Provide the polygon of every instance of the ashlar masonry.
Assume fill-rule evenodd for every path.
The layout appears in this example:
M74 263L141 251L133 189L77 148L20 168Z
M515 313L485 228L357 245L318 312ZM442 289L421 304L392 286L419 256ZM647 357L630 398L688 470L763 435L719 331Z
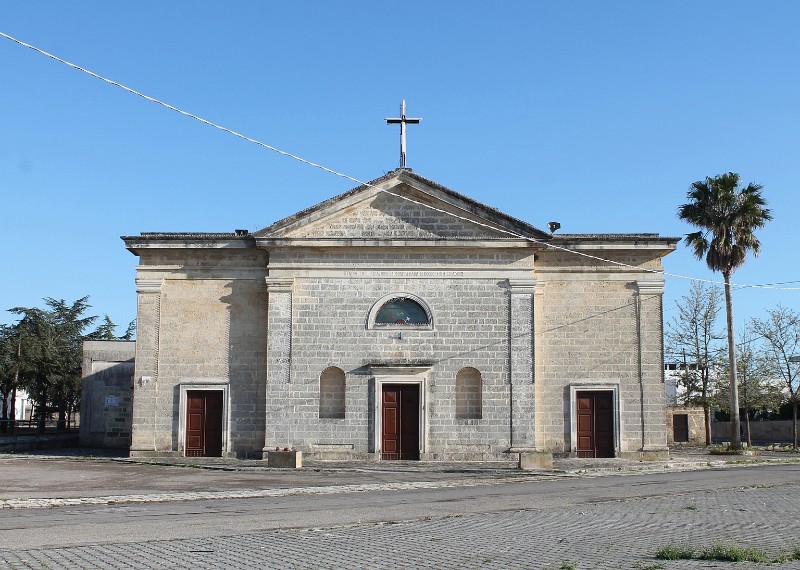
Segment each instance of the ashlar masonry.
M147 233L122 238L137 257L138 333L136 348L131 455L214 455L253 457L277 448L296 448L310 458L396 460L498 460L523 451L600 456L661 457L667 453L662 355L662 257L673 251L678 240L651 234L549 234L405 169L398 170L253 233Z

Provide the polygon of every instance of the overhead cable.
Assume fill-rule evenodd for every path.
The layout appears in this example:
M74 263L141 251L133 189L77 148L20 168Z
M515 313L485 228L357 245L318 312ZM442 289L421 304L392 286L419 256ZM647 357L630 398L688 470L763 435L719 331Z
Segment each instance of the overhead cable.
M105 77L0 31L0 36L74 69L187 117L198 121L219 130L307 165L376 190L472 224L521 239L552 249L561 251L617 266L681 279L708 283L718 285L725 285L719 281L682 275L628 264L607 259L526 236L492 225L446 211L402 195L391 192L380 187L306 159L223 126L145 94L118 82ZM752 288L799 291L800 287L780 287L770 284L763 285L731 284L735 288Z

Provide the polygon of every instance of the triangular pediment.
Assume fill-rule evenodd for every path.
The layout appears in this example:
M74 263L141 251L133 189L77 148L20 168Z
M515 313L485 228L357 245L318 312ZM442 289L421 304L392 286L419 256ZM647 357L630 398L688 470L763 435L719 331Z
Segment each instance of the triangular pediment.
M424 240L515 239L520 237L542 239L548 239L550 235L527 224L419 176L407 169L399 170L284 219L256 233L256 238L292 238L335 239Z

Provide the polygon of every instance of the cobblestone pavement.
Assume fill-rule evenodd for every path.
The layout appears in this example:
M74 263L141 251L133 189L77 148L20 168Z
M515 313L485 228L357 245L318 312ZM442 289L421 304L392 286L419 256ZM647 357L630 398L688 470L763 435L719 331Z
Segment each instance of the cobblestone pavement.
M747 487L732 491L695 491L680 495L618 501L600 500L578 507L554 507L434 517L429 519L311 529L267 531L201 539L113 542L69 547L15 550L4 546L0 535L0 568L67 569L123 568L371 568L542 568L546 569L591 568L649 569L698 568L764 568L756 564L700 561L659 561L652 556L657 549L671 543L702 548L718 543L761 548L772 558L800 547L800 482L772 487ZM797 462L796 455L776 454L737 458L709 455L705 449L675 451L669 461L646 463L628 460L557 459L555 472L520 472L513 464L353 463L307 462L302 471L276 475L289 482L279 486L235 488L199 492L186 490L114 495L90 493L65 499L56 486L37 499L7 498L0 500L0 509L68 507L72 505L91 505L337 494L438 489L553 479L748 466L766 462ZM146 460L158 465L198 467L220 476L253 471L273 477L277 474L258 461L165 458ZM800 560L779 564L780 568L800 568ZM122 461L141 462L120 458L103 458L114 465ZM63 460L64 454L57 457L38 456L44 461Z
M687 448L673 451L669 460L646 462L634 460L558 458L552 471L520 471L514 462L474 463L412 462L350 462L306 461L302 470L273 469L266 467L263 460L246 460L215 458L187 458L181 457L134 459L125 457L91 458L91 461L111 461L116 465L123 463L134 465L150 464L166 467L190 467L213 472L265 473L273 475L272 485L262 480L267 486L234 487L223 479L215 479L220 490L197 490L198 484L194 478L186 484L192 490L177 488L166 491L133 492L106 494L100 493L88 483L83 487L84 494L67 493L63 487L56 486L48 492L42 487L47 481L37 480L36 494L0 495L0 509L41 508L87 505L106 505L126 503L153 503L218 499L248 499L302 495L326 495L336 493L357 493L373 491L428 489L485 485L495 483L508 483L569 477L590 477L657 472L688 471L702 469L721 469L731 466L757 466L764 463L799 462L798 454L766 453L756 456L711 456L706 449ZM35 457L44 461L62 461L66 458L82 459L84 450L73 450L52 457L45 454L5 456L19 459ZM360 475L384 475L380 482L360 482ZM337 481L331 481L330 475L337 475ZM147 474L139 472L136 477L143 477Z
M652 556L657 549L670 543L707 547L715 543L757 547L773 557L800 545L800 485L742 488L730 491L690 492L683 495L635 500L597 502L583 506L465 515L404 522L286 531L272 531L203 539L115 543L66 548L0 551L0 566L7 568L217 568L334 569L457 568L461 569L568 568L650 569L705 568L764 568L759 564L698 561L659 561ZM769 567L800 568L800 562L795 561Z

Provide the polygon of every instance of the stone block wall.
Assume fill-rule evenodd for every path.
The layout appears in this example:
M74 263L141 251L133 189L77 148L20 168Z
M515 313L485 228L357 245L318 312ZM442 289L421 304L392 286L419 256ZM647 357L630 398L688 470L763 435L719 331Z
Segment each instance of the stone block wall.
M291 310L291 342L274 340L279 347L270 352L269 365L281 367L281 360L291 361L291 368L268 382L266 449L288 445L301 448L312 457L343 456L370 458L376 453L376 383L371 363L428 363L425 376L426 458L506 459L509 446L509 274L530 274L531 250L502 251L419 248L358 248L272 250L270 261L270 306L276 301L275 326L288 327L282 314ZM434 321L431 330L370 327L369 314L379 300L395 294L417 296L430 310ZM319 418L320 374L331 366L345 371L345 418ZM456 417L456 376L462 369L476 369L481 383L480 417Z
M182 454L181 387L224 388L227 394L228 421L224 428L223 453L242 457L260 453L264 441L266 321L266 292L263 279L263 260L231 252L204 252L195 257L183 251L183 259L174 252L159 252L140 266L137 288L139 292L137 362L134 396L136 400L131 455ZM184 261L177 270L175 261Z
M751 439L753 445L768 445L775 444L790 445L793 443L792 434L792 420L768 420L764 421L750 421ZM718 443L726 441L730 441L729 428L729 422L712 422L712 428L713 442ZM743 419L741 425L742 440L746 442L746 427ZM797 429L800 433L800 421Z
M676 415L686 415L688 423L688 442L677 442L692 445L705 445L705 433L704 412L702 407L671 406L667 406L666 413L667 443L670 445L675 445L674 430L674 419Z
M90 447L120 448L127 449L131 442L132 406L132 396L134 373L135 341L85 341L83 348L83 356L81 390L81 421L79 431L80 445Z
M424 389L424 459L460 460L509 459L508 452L572 452L575 390L611 390L615 395L618 452L643 458L666 451L660 275L541 249L527 242L500 243L492 237L468 234L466 224L392 203L376 206L373 218L345 210L330 220L298 227L290 239L256 243L270 252L250 246L237 250L187 247L143 250L137 276L139 303L132 455L182 453L182 399L187 389L225 387L227 416L224 452L241 456L292 446L315 458L376 458L380 382L394 383L391 373L379 378L378 367L413 370ZM379 302L394 296L412 296L425 305L432 316L431 327L375 327L369 316ZM405 223L418 229L417 237L471 238L470 242L445 241L416 246L393 241L354 244L345 239L321 246L317 238L360 236L375 227L379 238L394 235L387 219L401 222L396 237L409 236ZM591 251L605 257L659 272L661 250L619 251ZM479 402L474 397L476 384L480 386Z
M267 405L274 413L268 414L267 445L293 445L309 451L342 448L351 449L356 457L374 453L374 414L376 394L369 366L370 362L431 362L427 381L428 448L448 455L481 456L500 453L508 448L508 293L497 280L356 278L296 278L293 285L292 307L291 378L285 386L277 387ZM393 293L412 293L428 304L434 316L433 330L368 329L367 320L371 307L378 299ZM456 417L456 374L467 366L479 370L482 382L482 417L478 419L460 419ZM345 418L319 418L320 374L331 366L342 369L346 374Z
M650 274L604 268L600 270L588 262L559 254L545 255L537 266L537 278L543 285L541 294L535 297L536 309L535 341L536 353L537 447L559 453L573 452L574 404L570 397L570 387L579 390L618 390L618 418L619 451L621 455L648 457L667 453L661 342L662 332L661 280ZM648 259L625 257L625 263L649 265ZM612 253L604 252L603 257L618 259Z

